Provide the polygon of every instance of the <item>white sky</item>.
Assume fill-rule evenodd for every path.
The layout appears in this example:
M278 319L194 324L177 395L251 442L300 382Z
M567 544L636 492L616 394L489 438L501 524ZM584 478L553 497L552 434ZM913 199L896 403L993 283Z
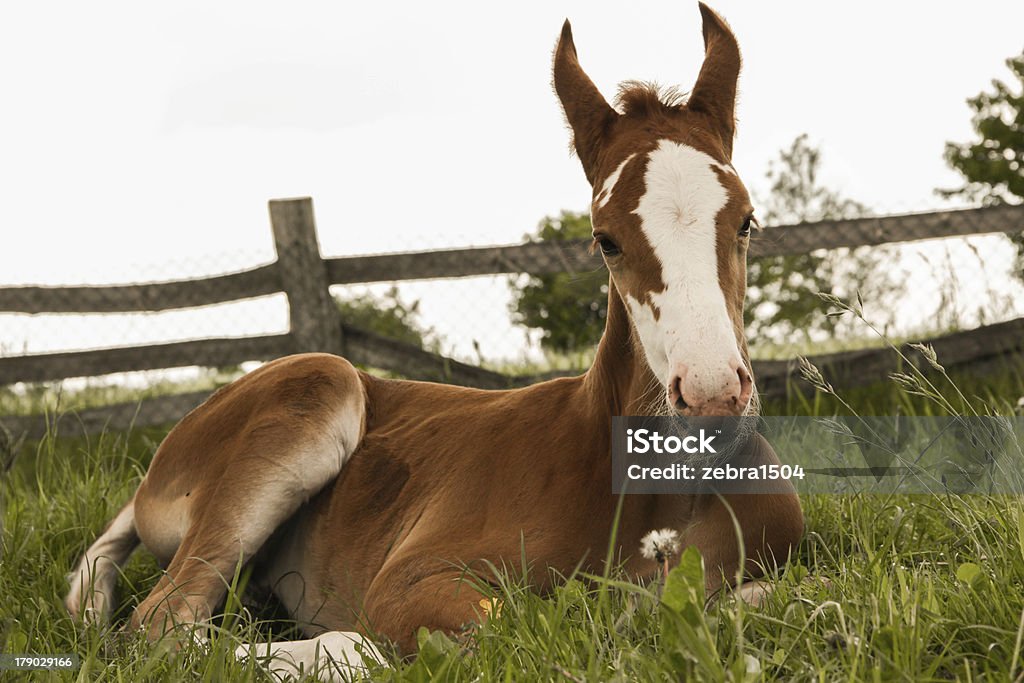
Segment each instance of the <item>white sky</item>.
M518 241L544 215L588 206L590 193L576 159L569 156L561 114L549 84L550 53L564 17L571 18L582 64L609 97L618 81L635 77L690 87L703 57L697 2L389 3L292 2L187 2L166 3L3 3L0 7L0 192L4 223L0 284L95 282L169 278L251 266L272 256L265 201L275 197L313 195L323 249L329 255ZM744 54L735 165L753 191L760 191L766 163L803 131L824 148L825 181L879 211L899 212L939 206L932 189L959 183L942 161L943 142L971 137L966 98L1009 74L1002 62L1022 49L1023 2L718 2L713 4L732 25Z

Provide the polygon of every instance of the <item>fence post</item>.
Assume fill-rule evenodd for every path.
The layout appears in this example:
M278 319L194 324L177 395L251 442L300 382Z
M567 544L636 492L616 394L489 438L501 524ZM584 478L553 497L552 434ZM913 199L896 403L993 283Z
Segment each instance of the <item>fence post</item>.
M269 208L282 287L288 299L290 312L290 333L297 352L319 351L340 354L342 350L341 328L338 313L330 293L326 267L319 250L311 197L290 199L270 200Z

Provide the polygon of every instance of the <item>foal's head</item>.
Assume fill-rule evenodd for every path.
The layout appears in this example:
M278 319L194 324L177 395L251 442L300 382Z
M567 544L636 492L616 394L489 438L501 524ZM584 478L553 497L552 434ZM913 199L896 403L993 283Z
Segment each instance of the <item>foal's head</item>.
M661 94L652 86L628 83L621 88L616 109L609 105L579 65L568 21L564 26L554 57L554 83L574 136L574 145L593 190L592 219L595 244L602 252L614 286L629 312L635 334L654 375L663 382L669 407L685 415L735 415L747 411L753 392L753 379L748 365L741 317L746 283L746 254L752 218L750 198L731 163L737 78L740 66L739 48L729 28L712 10L701 4L706 55L696 83L686 101L672 93Z

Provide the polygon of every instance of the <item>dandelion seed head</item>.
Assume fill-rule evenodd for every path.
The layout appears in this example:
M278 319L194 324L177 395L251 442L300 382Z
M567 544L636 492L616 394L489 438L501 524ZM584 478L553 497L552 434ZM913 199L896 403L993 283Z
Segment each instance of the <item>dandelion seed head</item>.
M667 557L675 555L679 551L680 541L678 532L669 528L649 531L641 540L641 554L645 558L661 562Z

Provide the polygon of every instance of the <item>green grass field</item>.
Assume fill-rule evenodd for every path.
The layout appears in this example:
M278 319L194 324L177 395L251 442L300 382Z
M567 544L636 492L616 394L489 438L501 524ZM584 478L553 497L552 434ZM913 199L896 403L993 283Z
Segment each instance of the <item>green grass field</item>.
M570 579L546 599L530 593L521 581L510 581L501 588L502 613L459 644L438 633L424 634L419 658L369 672L372 680L518 680L593 681L690 679L699 680L1024 680L1024 504L1013 496L805 496L806 537L765 605L754 609L728 596L705 599L699 557L687 552L666 583L639 586L618 575ZM0 459L11 464L1 485L4 504L0 572L0 653L76 653L82 666L75 672L0 673L3 679L136 681L247 680L263 675L253 664L236 661L231 653L238 643L289 636L288 623L272 620L268 611L244 606L233 591L206 650L156 648L118 630L133 606L156 580L160 570L145 552L136 553L123 572L121 605L109 630L79 626L68 617L61 602L66 589L65 574L135 488L162 434L156 430L86 439L49 438ZM764 406L769 414L861 414L971 412L1012 414L1024 389L1022 373L1009 369L993 377L951 379L939 375L931 389L921 382L888 382L837 398L822 392Z

